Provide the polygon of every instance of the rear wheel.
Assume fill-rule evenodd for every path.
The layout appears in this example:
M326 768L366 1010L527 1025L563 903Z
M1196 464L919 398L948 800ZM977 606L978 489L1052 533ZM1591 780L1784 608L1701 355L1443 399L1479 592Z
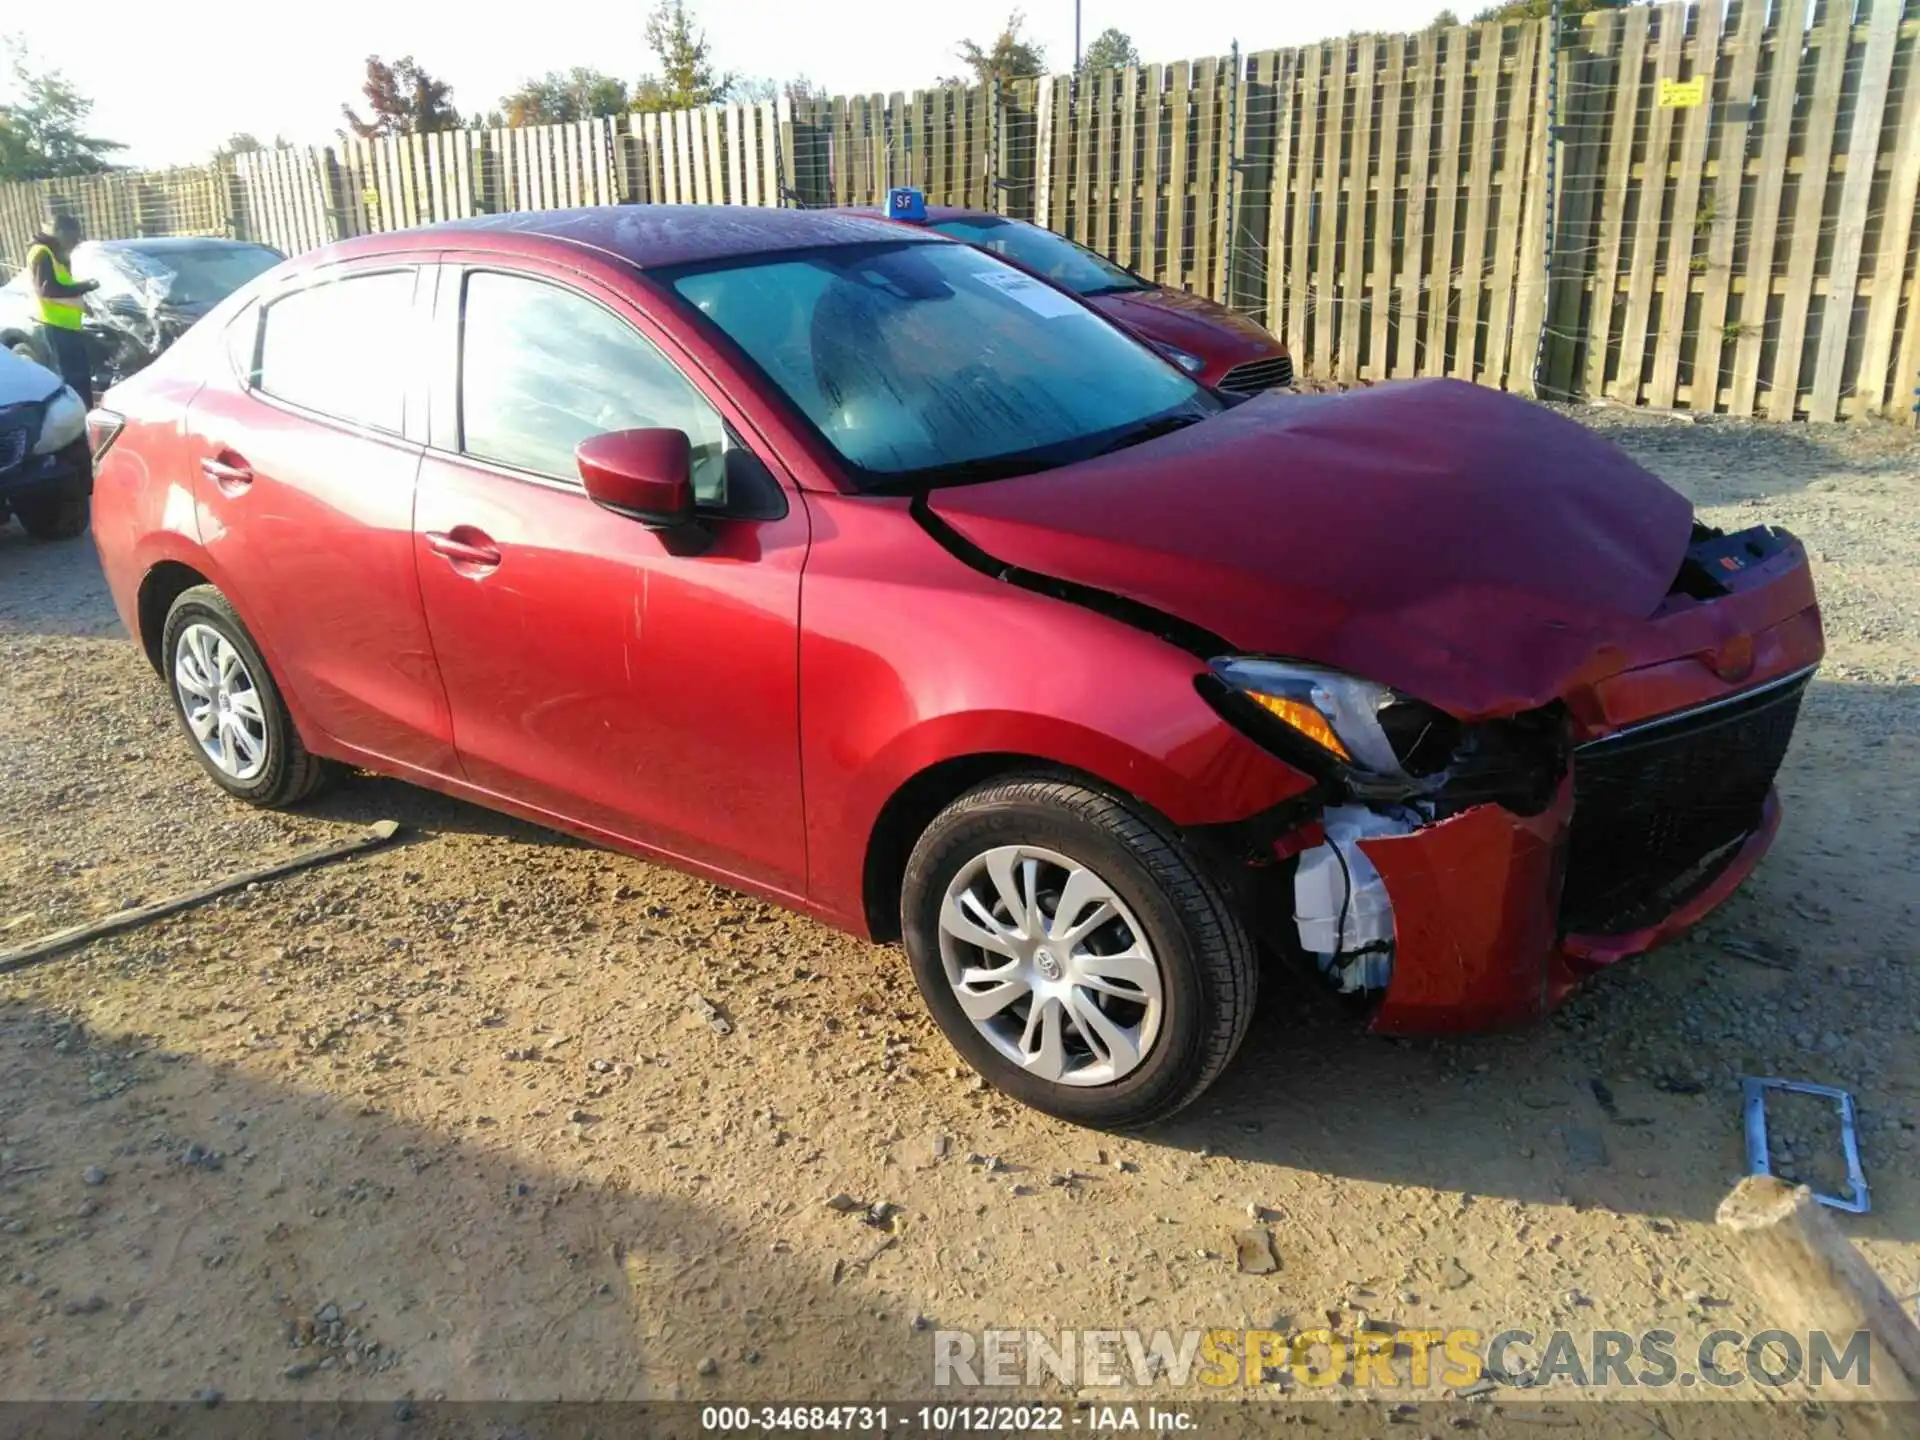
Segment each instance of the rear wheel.
M925 831L908 862L902 898L902 931L917 983L948 1040L991 1083L1032 1107L1077 1123L1104 1128L1134 1127L1165 1117L1198 1097L1225 1067L1243 1039L1255 1005L1256 971L1252 942L1221 892L1157 821L1120 800L1072 783L1037 777L990 783L954 801Z
M16 499L10 502L11 508L28 534L37 540L52 541L76 538L85 532L90 515L90 502L86 496L75 498L47 499Z
M306 751L263 658L225 596L214 586L202 585L185 590L172 604L164 629L162 650L178 719L204 768L223 789L240 799L266 808L294 805L315 793L327 779L327 763Z

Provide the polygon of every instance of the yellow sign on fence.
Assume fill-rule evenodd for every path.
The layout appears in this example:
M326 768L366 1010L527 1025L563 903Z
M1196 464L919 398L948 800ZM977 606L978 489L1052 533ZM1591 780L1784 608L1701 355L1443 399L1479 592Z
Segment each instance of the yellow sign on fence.
M1686 81L1661 80L1657 102L1659 108L1696 108L1703 104L1705 96L1705 76L1699 76Z

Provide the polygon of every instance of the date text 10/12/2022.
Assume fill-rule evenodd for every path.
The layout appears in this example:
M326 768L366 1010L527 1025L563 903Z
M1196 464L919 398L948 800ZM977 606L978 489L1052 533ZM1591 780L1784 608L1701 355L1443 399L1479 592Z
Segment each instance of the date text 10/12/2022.
M975 1432L999 1434L1083 1430L1098 1434L1126 1432L1191 1433L1198 1429L1199 1422L1192 1410L1155 1404L1112 1404L1070 1409L1059 1404L949 1404L907 1405L705 1405L699 1414L702 1432L759 1434L771 1431L875 1433L898 1429L940 1433Z

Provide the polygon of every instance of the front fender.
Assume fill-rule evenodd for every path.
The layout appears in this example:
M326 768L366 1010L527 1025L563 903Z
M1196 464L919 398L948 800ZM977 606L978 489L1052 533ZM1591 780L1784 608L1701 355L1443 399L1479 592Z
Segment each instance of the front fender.
M807 815L809 900L837 922L864 933L866 848L889 801L917 776L948 762L986 756L1018 757L1078 771L1137 798L1179 827L1244 821L1310 788L1311 779L1274 757L1226 723L1194 687L1205 661L1120 620L983 575L950 556L900 513L872 501L817 504L816 541L805 580L801 645L801 753Z

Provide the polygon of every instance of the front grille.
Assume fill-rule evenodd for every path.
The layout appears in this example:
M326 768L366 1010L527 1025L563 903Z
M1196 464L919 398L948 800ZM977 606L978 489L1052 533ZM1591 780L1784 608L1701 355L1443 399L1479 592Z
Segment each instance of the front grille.
M19 466L26 456L28 448L28 430L24 427L0 429L0 474L6 474Z
M1292 362L1288 355L1282 354L1276 357L1247 363L1233 368L1220 381L1218 388L1237 393L1250 394L1291 385L1294 379Z
M1763 805L1791 739L1810 670L1734 698L1635 727L1576 749L1573 756L1574 804L1560 914L1562 932L1620 935L1654 922L1712 881L1760 822Z

